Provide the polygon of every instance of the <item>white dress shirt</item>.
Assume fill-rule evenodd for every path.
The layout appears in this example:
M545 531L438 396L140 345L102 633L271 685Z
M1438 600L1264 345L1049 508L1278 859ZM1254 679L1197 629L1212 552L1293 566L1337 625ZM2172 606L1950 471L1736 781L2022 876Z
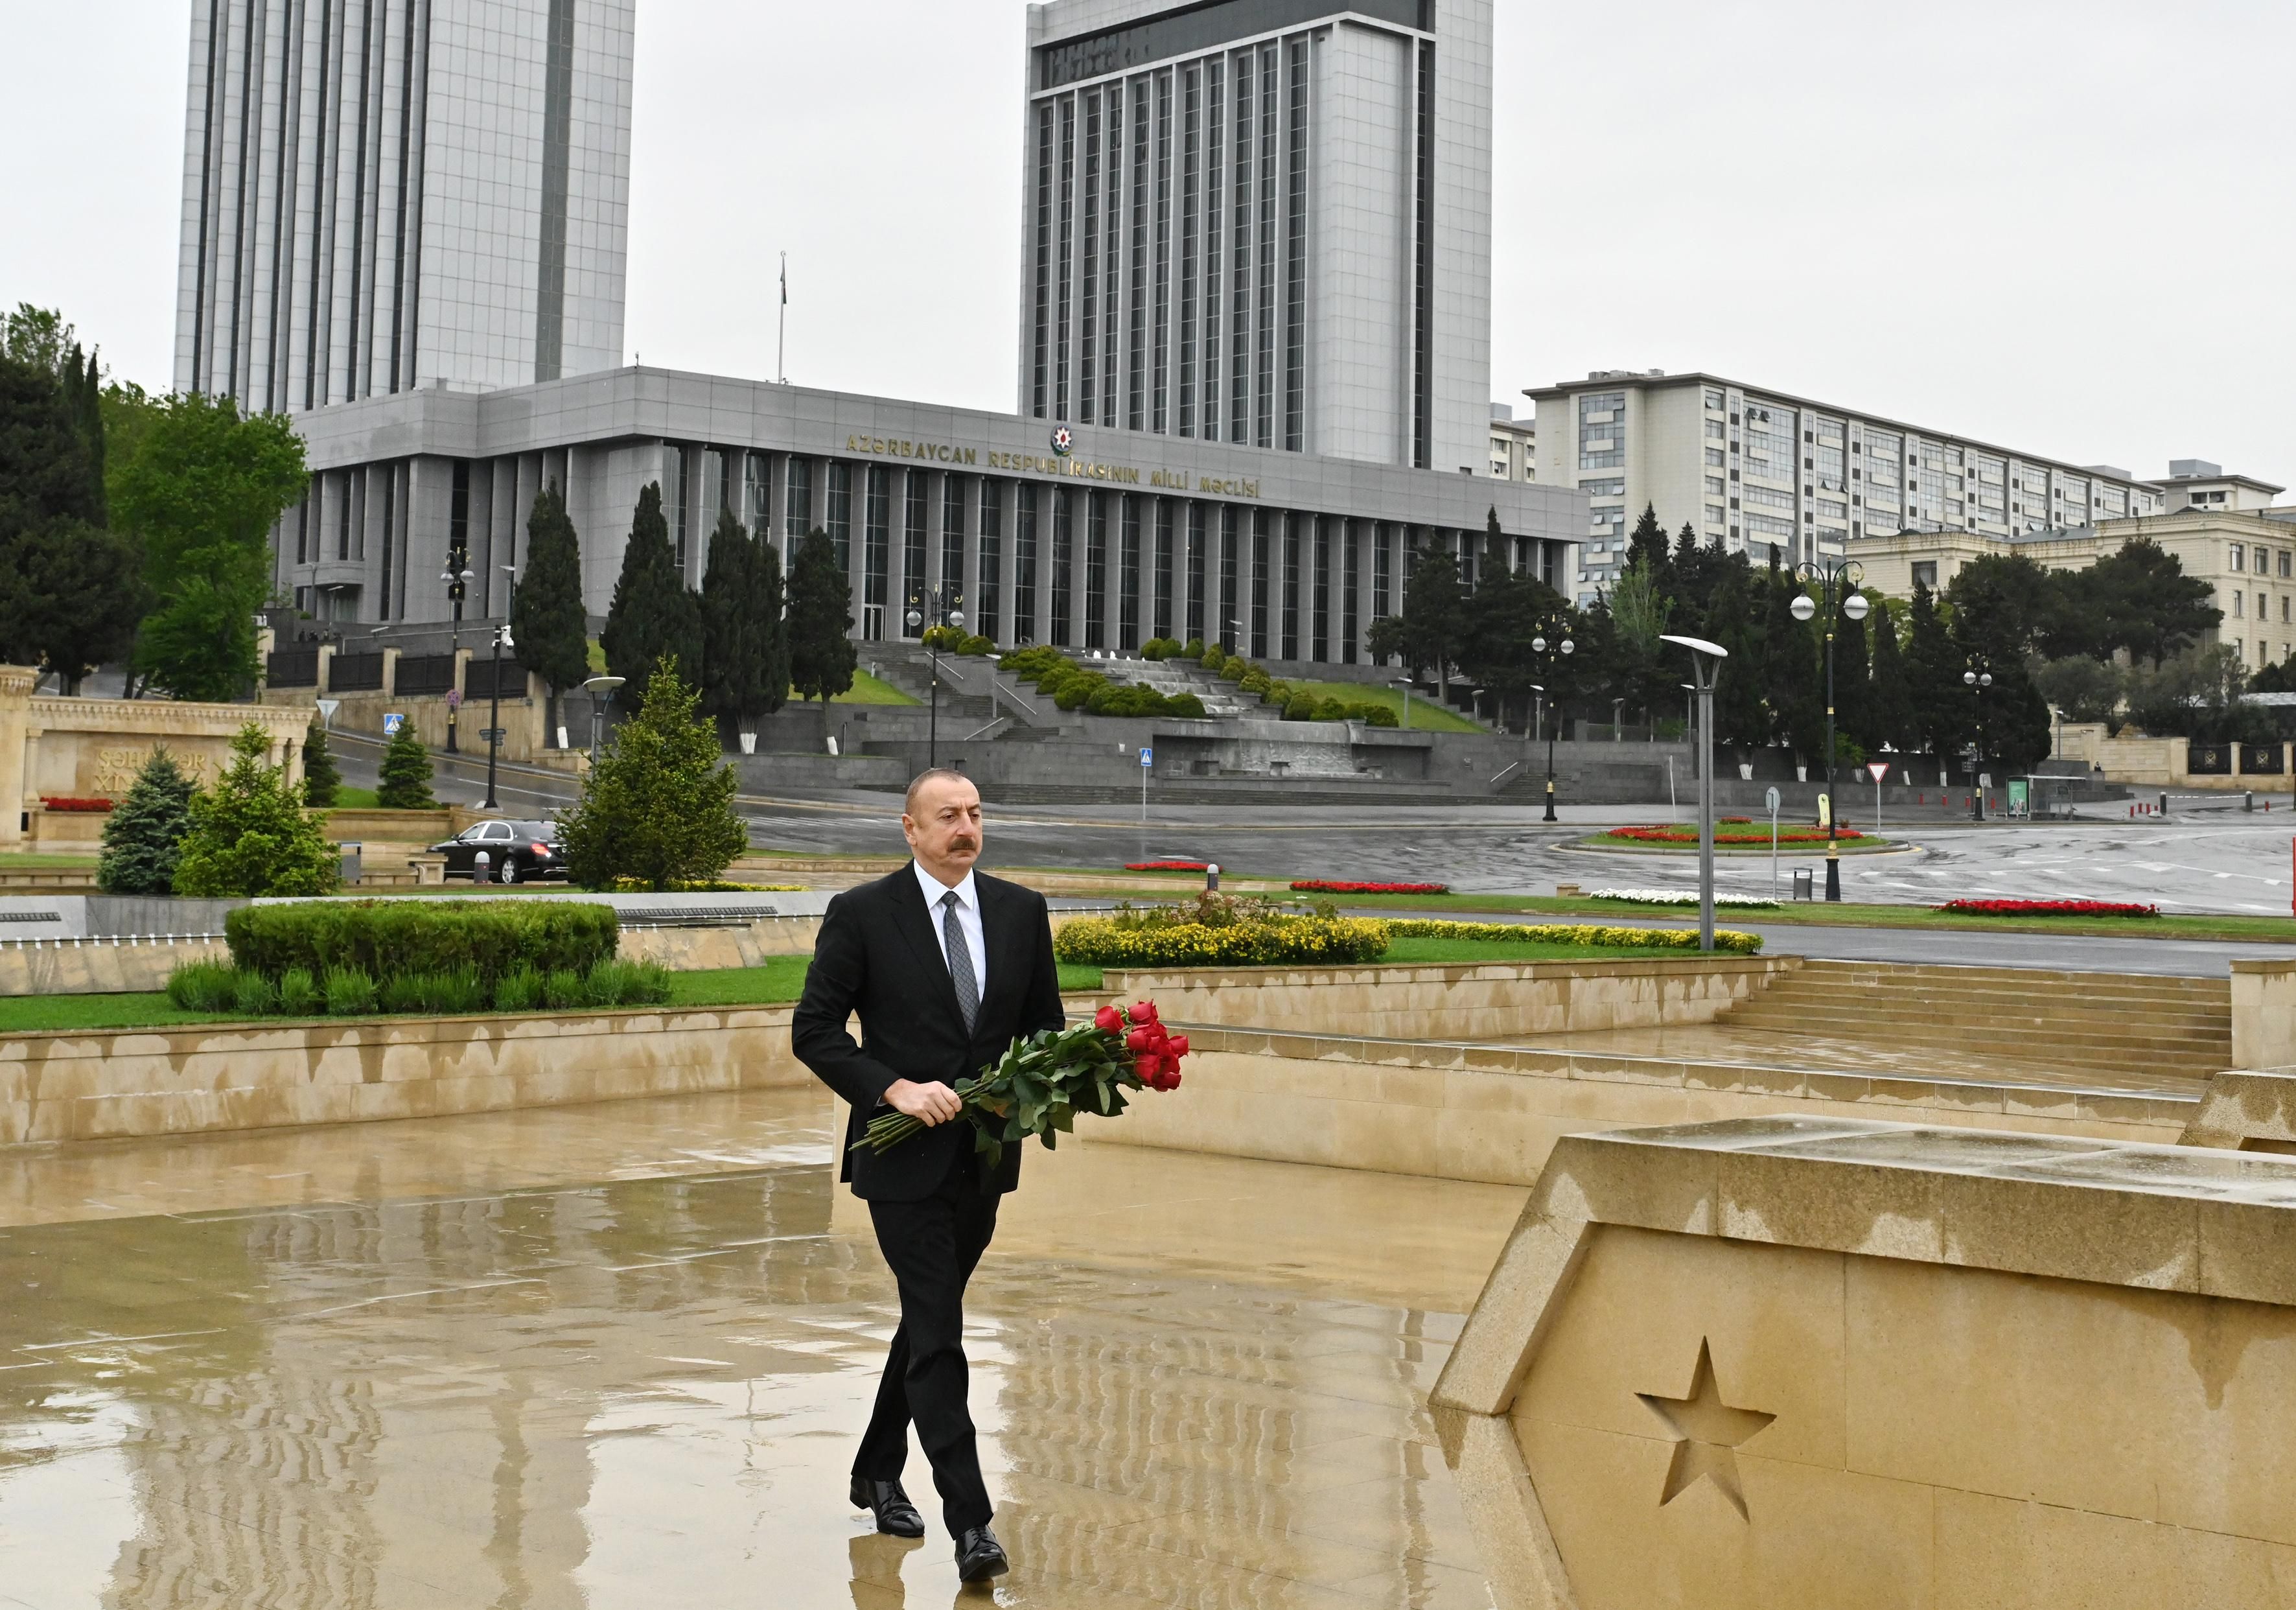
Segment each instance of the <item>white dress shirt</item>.
M976 1000L985 1000L987 978L986 948L975 879L970 870L954 889L957 898L956 915L970 955L976 984ZM941 883L918 862L911 863L927 905L931 928L942 952L945 968L949 963L944 927L946 914L941 903L951 887Z

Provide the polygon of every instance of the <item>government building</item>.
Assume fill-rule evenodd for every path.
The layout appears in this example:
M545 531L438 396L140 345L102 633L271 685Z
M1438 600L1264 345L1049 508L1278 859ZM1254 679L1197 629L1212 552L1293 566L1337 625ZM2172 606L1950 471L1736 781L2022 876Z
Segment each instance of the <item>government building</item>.
M1489 442L1490 0L1226 0L1182 4L1078 0L1027 8L1017 405L1010 415L627 366L622 355L635 0L500 0L484 9L196 0L192 38L176 384L291 413L308 443L312 492L275 530L276 582L319 630L379 630L502 617L536 494L560 486L581 539L586 606L604 616L641 488L659 481L680 563L698 587L718 513L726 508L782 550L816 527L831 536L850 579L855 636L869 641L916 636L906 617L935 588L960 598L970 626L999 642L1131 651L1151 637L1204 637L1266 661L1369 665L1369 624L1398 609L1412 554L1439 549L1487 565L1495 518L1502 561L1566 587L1587 522L1583 492L1493 476ZM449 551L466 552L474 579L459 606L442 576Z

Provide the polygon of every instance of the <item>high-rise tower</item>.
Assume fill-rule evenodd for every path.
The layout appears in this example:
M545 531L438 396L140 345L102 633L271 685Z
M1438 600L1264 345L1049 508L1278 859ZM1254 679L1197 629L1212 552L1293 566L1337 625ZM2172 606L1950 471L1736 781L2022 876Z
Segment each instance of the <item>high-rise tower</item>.
M1058 0L1029 7L1020 366L1020 410L1051 420L1451 472L1485 463L1488 412L1492 4L1481 0Z
M621 365L635 0L194 0L192 28L175 382L179 389L236 395L254 408L299 410L442 382L464 389L512 386Z

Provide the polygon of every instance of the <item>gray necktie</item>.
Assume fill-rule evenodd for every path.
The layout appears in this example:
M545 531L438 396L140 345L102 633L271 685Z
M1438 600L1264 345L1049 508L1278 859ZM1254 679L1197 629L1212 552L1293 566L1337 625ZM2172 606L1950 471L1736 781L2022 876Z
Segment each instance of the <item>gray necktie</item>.
M958 917L959 897L955 891L946 891L940 902L944 909L943 933L947 958L963 1019L969 1033L973 1030L979 1008L979 987L964 932Z

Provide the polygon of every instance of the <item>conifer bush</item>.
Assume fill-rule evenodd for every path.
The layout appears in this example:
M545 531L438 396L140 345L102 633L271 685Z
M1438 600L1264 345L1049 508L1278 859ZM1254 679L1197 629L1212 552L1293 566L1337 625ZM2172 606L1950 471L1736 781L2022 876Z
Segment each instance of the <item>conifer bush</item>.
M105 826L97 872L98 887L107 893L127 895L165 895L172 892L183 841L192 828L190 805L197 788L163 746L155 748Z
M432 809L438 805L432 793L433 764L428 751L414 734L411 723L403 723L389 742L379 768L378 807L395 809Z
M335 808L341 784L340 769L332 757L327 730L322 723L315 720L307 731L304 750L304 802L312 809L323 809Z
M201 897L309 896L329 892L340 884L340 854L325 839L319 817L305 809L300 789L289 784L284 768L268 764L269 737L263 728L250 723L233 740L234 759L212 789L197 793L189 803L190 833L183 839L172 883L176 894Z

